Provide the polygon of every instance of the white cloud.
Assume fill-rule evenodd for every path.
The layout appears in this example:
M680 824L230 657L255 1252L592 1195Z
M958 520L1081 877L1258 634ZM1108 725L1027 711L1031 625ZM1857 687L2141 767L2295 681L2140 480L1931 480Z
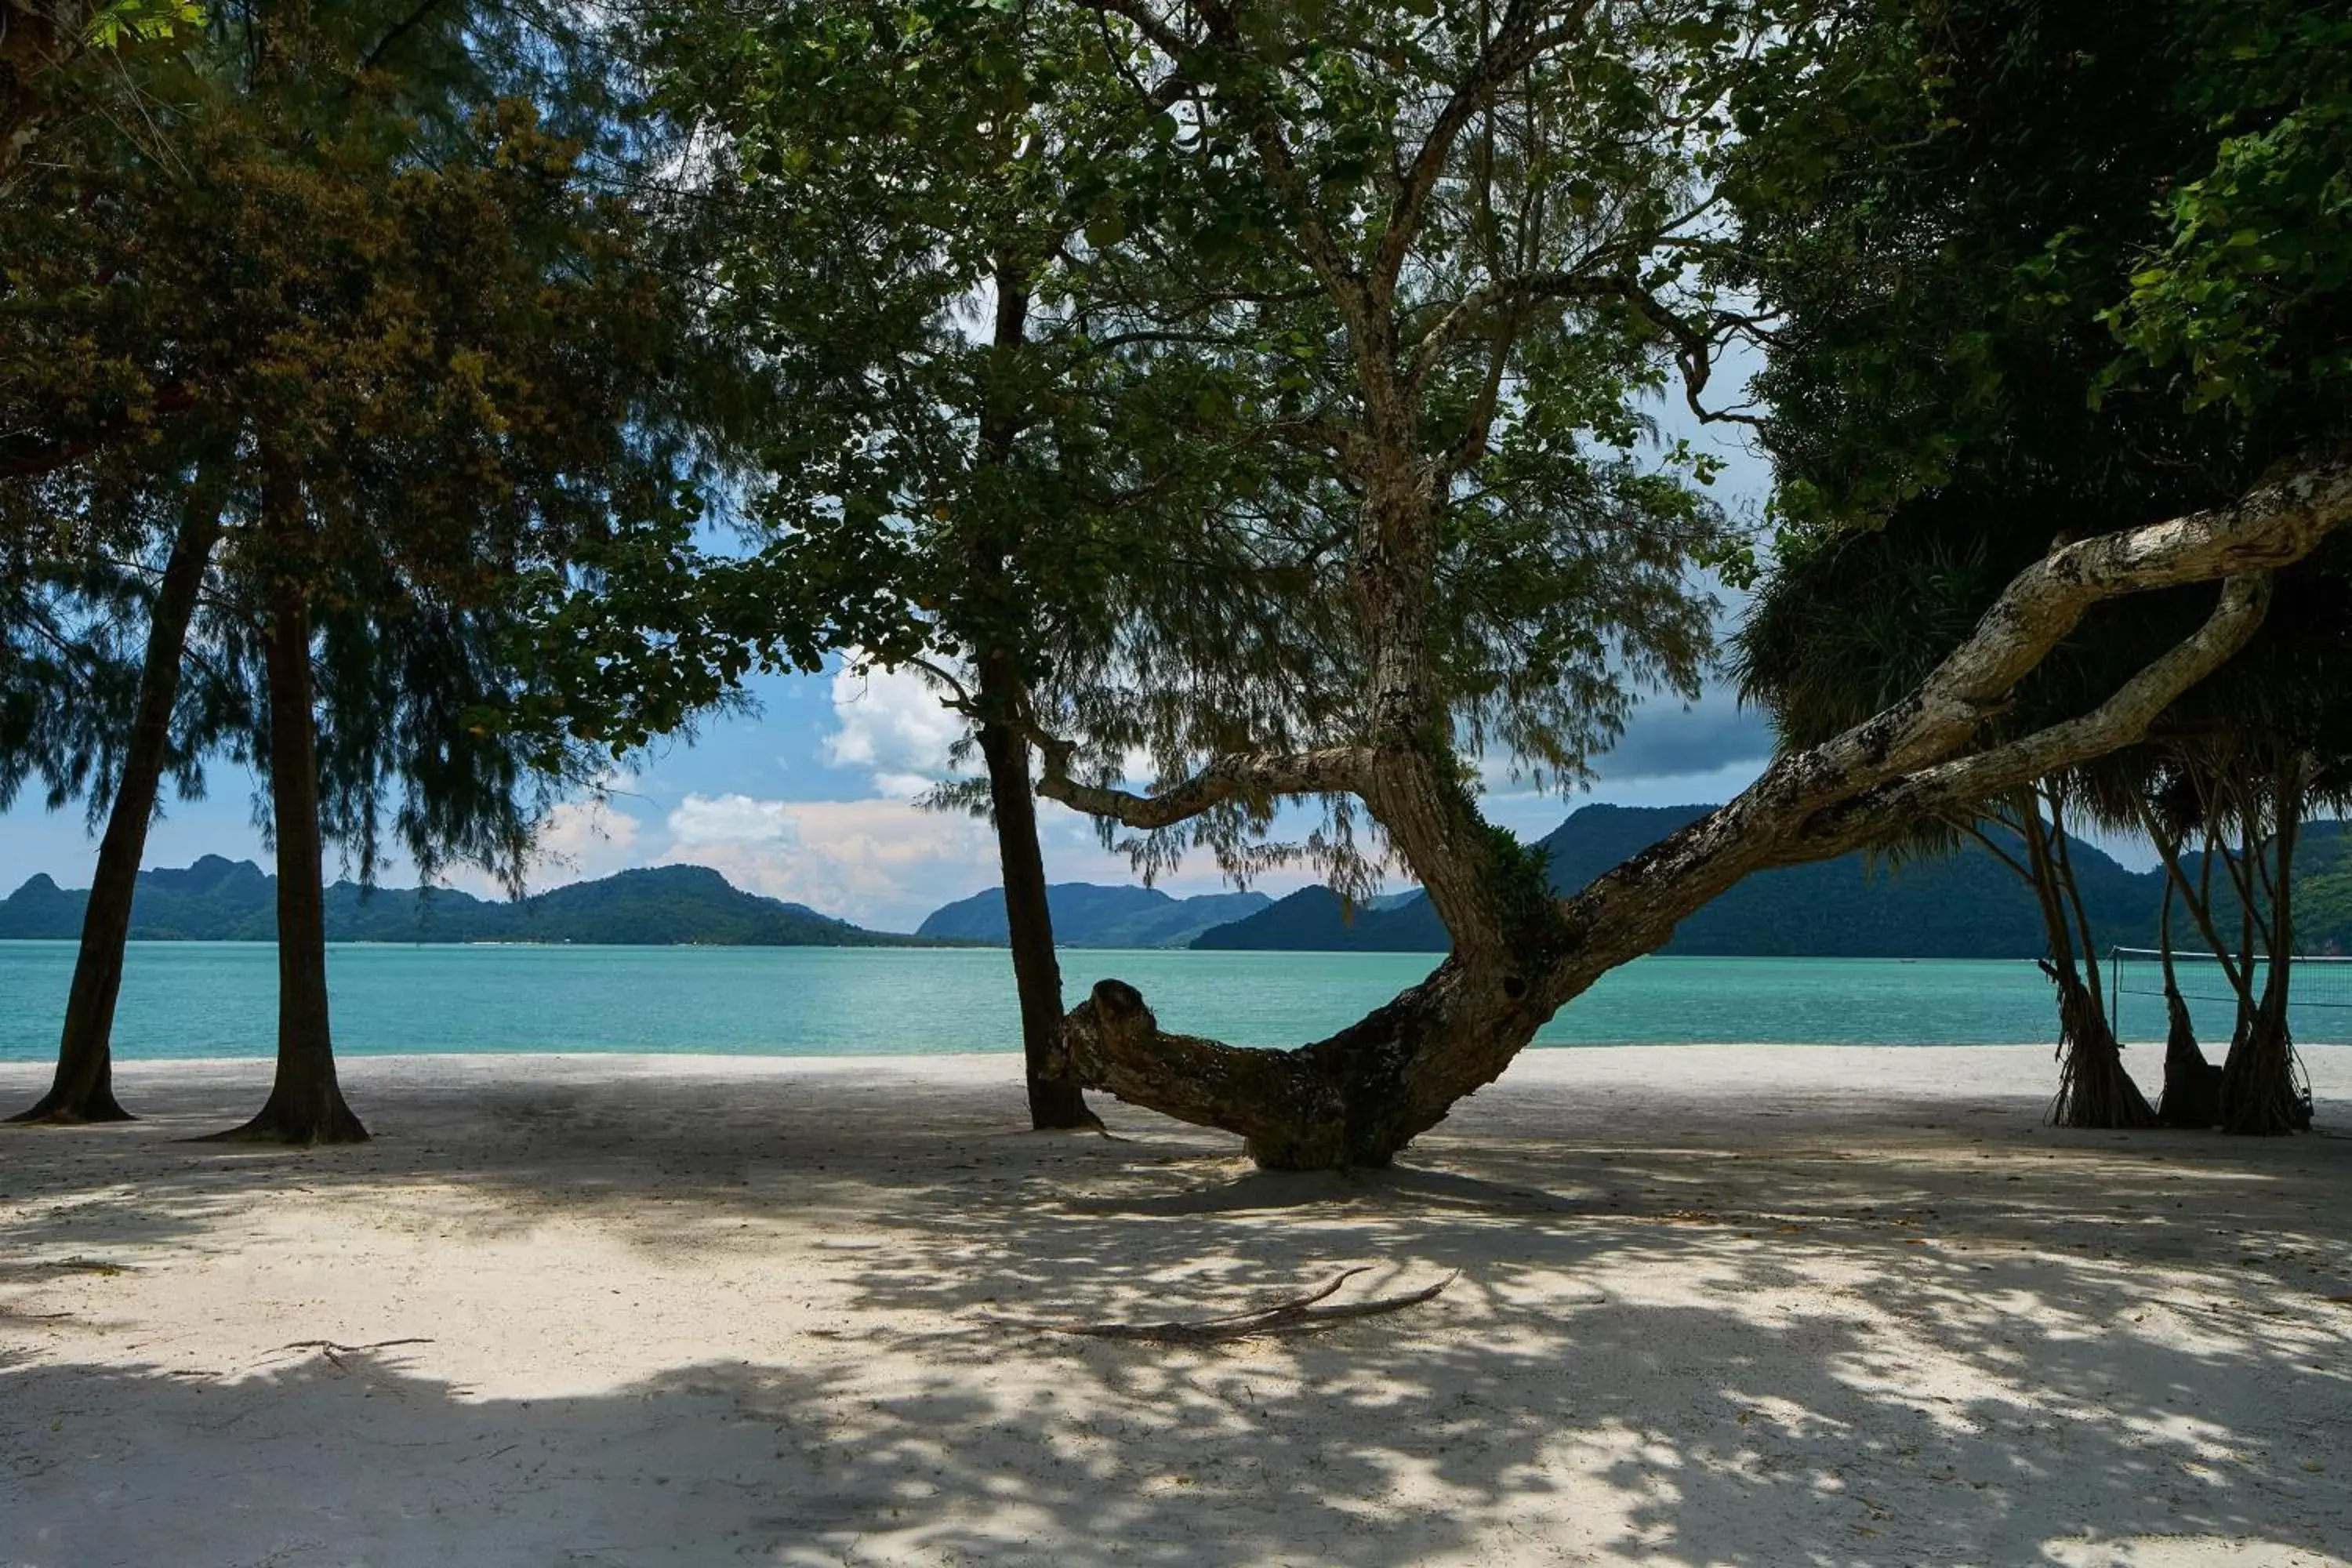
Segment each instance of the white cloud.
M641 826L636 818L600 799L560 804L551 810L540 833L538 859L543 868L560 872L565 879L597 878L641 862L637 845Z
M910 931L939 906L1000 884L1000 863L992 826L983 818L920 809L907 800L885 796L849 800L783 800L731 795L689 795L667 816L667 847L638 859L650 864L684 863L711 867L742 889L802 904L877 930ZM1086 818L1041 802L1041 838L1050 879L1125 883L1134 879L1124 857L1101 850ZM1160 885L1174 896L1221 890L1223 883L1205 855ZM1277 896L1306 879L1294 875L1271 878L1264 886Z
M986 823L965 816L923 811L903 799L886 797L843 801L781 801L735 795L715 797L690 795L667 816L671 842L657 861L710 866L740 887L874 926L908 931L936 906L997 881L994 839Z
M782 801L756 799L738 793L716 797L690 795L668 815L667 825L673 837L672 849L720 846L786 846L797 840L796 808Z
M873 671L863 676L845 668L832 677L831 698L838 728L823 742L824 762L833 766L865 770L875 794L898 799L910 798L954 773L948 752L965 732L964 721L945 708L926 679L915 671Z

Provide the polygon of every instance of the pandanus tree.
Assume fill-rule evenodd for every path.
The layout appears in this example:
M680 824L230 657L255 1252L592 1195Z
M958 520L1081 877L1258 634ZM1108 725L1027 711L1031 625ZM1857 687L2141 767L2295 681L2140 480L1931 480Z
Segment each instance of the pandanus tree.
M2323 75L2283 88L2311 47L2341 49L2342 30L2314 6L2063 6L2000 3L1885 7L1847 32L1812 76L1780 89L1806 107L1748 145L1750 261L1739 275L1787 310L1763 389L1775 409L1766 426L1794 526L1744 638L1749 689L1800 742L1952 646L2003 575L2067 539L2174 508L2223 502L2263 471L2341 436L2341 262L2326 263L2326 203L2221 237L2200 189L2245 157L2241 132L2306 147L2295 113L2341 114L2305 94ZM2265 670L2314 624L2299 606L2277 616L2254 651L2164 715L2147 748L2043 780L2006 815L2025 832L2063 809L2135 828L2157 785L2150 770L2195 736L2310 690L2341 650ZM2074 1124L2140 1126L2149 1118L2077 959L2094 952L2087 923L2070 916L2063 857L2045 852L2024 861L2045 908L2067 1064L2057 1114ZM2148 658L2194 611L2177 601L2088 624L2020 694L2009 725L2035 725ZM2238 299L2207 321L2167 280L2195 273L2216 305L2231 296L2207 271L2219 261ZM2282 603L2300 606L2327 578L2316 563L2282 580ZM2198 367L2217 353L2229 368L2217 382ZM2311 273L2284 291L2270 272Z
M169 161L129 148L74 209L90 216L66 264L100 258L101 288L41 293L56 309L18 313L28 333L69 334L115 374L84 419L105 438L59 438L32 499L70 494L98 544L156 518L177 517L152 607L137 701L91 710L127 731L68 1015L56 1087L35 1113L57 1121L119 1113L105 1085L131 889L162 761L213 742L266 772L278 871L280 1001L278 1089L246 1135L308 1143L363 1135L335 1087L328 1020L321 900L324 844L341 840L363 879L376 870L383 815L423 870L454 856L515 877L556 755L533 756L496 721L517 700L520 580L607 529L612 514L668 513L677 506L690 406L719 385L641 216L590 180L582 141L551 132L530 96L498 97L464 58L479 40L460 16L422 39L415 16L301 7L223 17L222 73L197 84ZM243 697L243 724L173 731L179 672L190 661ZM415 49L435 81L476 89L421 113L392 60ZM194 441L194 460L159 461Z
M2308 1123L2308 1108L2297 1092L2289 1012L2294 965L2296 857L2306 818L2352 805L2352 704L2339 673L2352 658L2351 557L2337 542L2282 582L2280 611L2254 645L2170 716L2158 743L2133 752L2134 773L2108 814L2148 834L2167 873L2168 911L2177 902L2236 999L2230 1047L2213 1097L2196 1112L2201 1122L2246 1132L2279 1131ZM2186 1055L2197 1050L2191 1036L2183 1057L2184 1077L2200 1077Z
M1643 450L1642 399L1671 381L1705 411L1712 352L1755 320L1706 296L1700 262L1738 241L1718 181L1750 177L1731 159L1734 116L1748 141L1807 107L1786 91L1839 46L1843 28L1727 4L1520 3L1277 9L1183 0L1089 0L1076 7L1105 41L1098 86L1166 115L1166 132L1102 191L1091 236L1101 274L1125 291L1096 313L1103 330L1150 346L1154 378L1195 367L1255 382L1254 405L1286 413L1255 428L1315 465L1296 493L1318 521L1276 639L1294 626L1326 656L1299 661L1329 683L1288 703L1280 727L1185 730L1136 790L1086 740L1088 716L1183 690L1186 672L1155 665L1148 624L1066 705L1033 701L1026 726L1044 763L1036 792L1129 833L1148 863L1198 846L1226 853L1229 826L1293 800L1368 818L1375 846L1421 880L1454 942L1431 976L1338 1035L1286 1051L1244 1049L1162 1029L1139 992L1108 981L1067 1016L1060 1043L1076 1080L1189 1121L1237 1131L1266 1166L1379 1166L1505 1068L1544 1020L1612 968L1664 942L1678 920L1752 870L1838 855L2133 742L2172 700L2242 647L2262 621L2272 571L2300 559L2352 515L2352 462L2324 453L2202 510L2150 510L2021 565L1965 636L1880 711L1778 760L1738 799L1564 899L1550 892L1539 862L1482 816L1469 780L1482 752L1569 773L1616 729L1641 682L1691 683L1706 653L1706 608L1686 587L1689 569L1736 548L1687 476ZM2189 614L2183 634L2068 711L2014 732L2000 726L2020 685L2101 605L2177 588ZM607 618L675 601L680 554L652 540L612 580ZM711 616L655 639L728 664L741 603L717 591ZM656 722L684 689L676 659L653 667L636 722ZM1186 581L1199 598L1215 595L1215 573Z

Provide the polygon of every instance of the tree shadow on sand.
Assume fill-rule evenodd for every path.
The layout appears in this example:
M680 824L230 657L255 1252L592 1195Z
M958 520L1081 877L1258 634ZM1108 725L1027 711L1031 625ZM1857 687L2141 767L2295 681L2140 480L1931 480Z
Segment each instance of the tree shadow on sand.
M1004 1135L977 1121L971 1098L907 1086L790 1083L754 1091L650 1081L467 1091L467 1110L506 1129L497 1140L412 1138L270 1164L265 1180L364 1212L424 1184L462 1188L469 1234L589 1215L688 1290L759 1215L821 1218L843 1247L798 1256L793 1290L829 1290L842 1312L787 1357L709 1358L566 1398L489 1397L432 1373L436 1346L286 1351L256 1365L183 1368L78 1358L65 1335L11 1364L21 1325L0 1318L0 1563L42 1568L152 1562L166 1530L175 1561L304 1563L1257 1563L1640 1561L1664 1563L2147 1563L2227 1540L2263 1563L2320 1563L2352 1537L2350 1310L2324 1300L2352 1274L2346 1144L2057 1134L2033 1125L2038 1101L1895 1106L1836 1138L1673 1139L1594 1113L1571 1126L1501 1091L1423 1146L1414 1169L1340 1187L1251 1178L1222 1140L1122 1117L1130 1142ZM250 1204L256 1157L163 1144L169 1127L1 1166L0 1253L26 1268L167 1264ZM1282 1342L1180 1348L1074 1340L1045 1325L1207 1315L1366 1263L1361 1295L1462 1278L1428 1305ZM893 1148L875 1151L866 1094L892 1100ZM404 1093L409 1124L430 1126L436 1107Z

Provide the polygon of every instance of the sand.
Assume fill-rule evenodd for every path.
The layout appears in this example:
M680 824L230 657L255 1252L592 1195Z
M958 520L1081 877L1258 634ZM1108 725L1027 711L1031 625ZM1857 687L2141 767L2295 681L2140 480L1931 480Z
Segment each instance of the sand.
M350 1096L381 1137L364 1149L263 1152L177 1142L258 1104L264 1063L127 1066L123 1098L152 1119L122 1129L0 1131L0 1564L5 1568L637 1564L2344 1563L2352 1537L2352 1140L2059 1133L2043 1126L2047 1050L1753 1047L1532 1052L1383 1179L1254 1177L1230 1140L1113 1107L1113 1138L1015 1131L1014 1058L392 1058L347 1062ZM1171 1347L1067 1337L1036 1325L1202 1316L1293 1291L1360 1264L1340 1301L1454 1279L1429 1304L1287 1342ZM2352 1126L2352 1048L2309 1052L2325 1121ZM27 1101L46 1072L0 1066L0 1100Z

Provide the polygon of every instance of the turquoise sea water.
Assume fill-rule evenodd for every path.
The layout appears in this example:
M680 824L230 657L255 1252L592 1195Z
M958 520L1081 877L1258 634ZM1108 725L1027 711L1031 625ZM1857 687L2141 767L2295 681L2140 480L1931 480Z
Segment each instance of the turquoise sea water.
M351 945L330 950L336 1046L341 1052L679 1051L753 1054L922 1054L1016 1049L1017 1014L1007 959L1001 951ZM1558 1015L1538 1037L1547 1046L1717 1042L1895 1044L2030 1043L2051 1039L2053 1017L2048 985L2027 962L1662 958L1645 958L1615 972ZM1167 1027L1251 1045L1293 1045L1330 1033L1425 973L1433 961L1424 954L1068 951L1061 955L1067 995L1075 1002L1097 977L1116 976L1139 987ZM125 1058L265 1054L273 1047L275 955L266 943L132 943L114 1038ZM42 1060L53 1053L75 951L71 942L0 942L0 1060ZM2312 1009L2297 1018L2299 1038L2339 1042L2352 1030L2352 1008ZM2161 1037L2160 1006L2152 997L2125 996L2122 1020L2127 1038ZM2204 1004L2199 1022L2208 1039L2227 1038L2228 1009Z

